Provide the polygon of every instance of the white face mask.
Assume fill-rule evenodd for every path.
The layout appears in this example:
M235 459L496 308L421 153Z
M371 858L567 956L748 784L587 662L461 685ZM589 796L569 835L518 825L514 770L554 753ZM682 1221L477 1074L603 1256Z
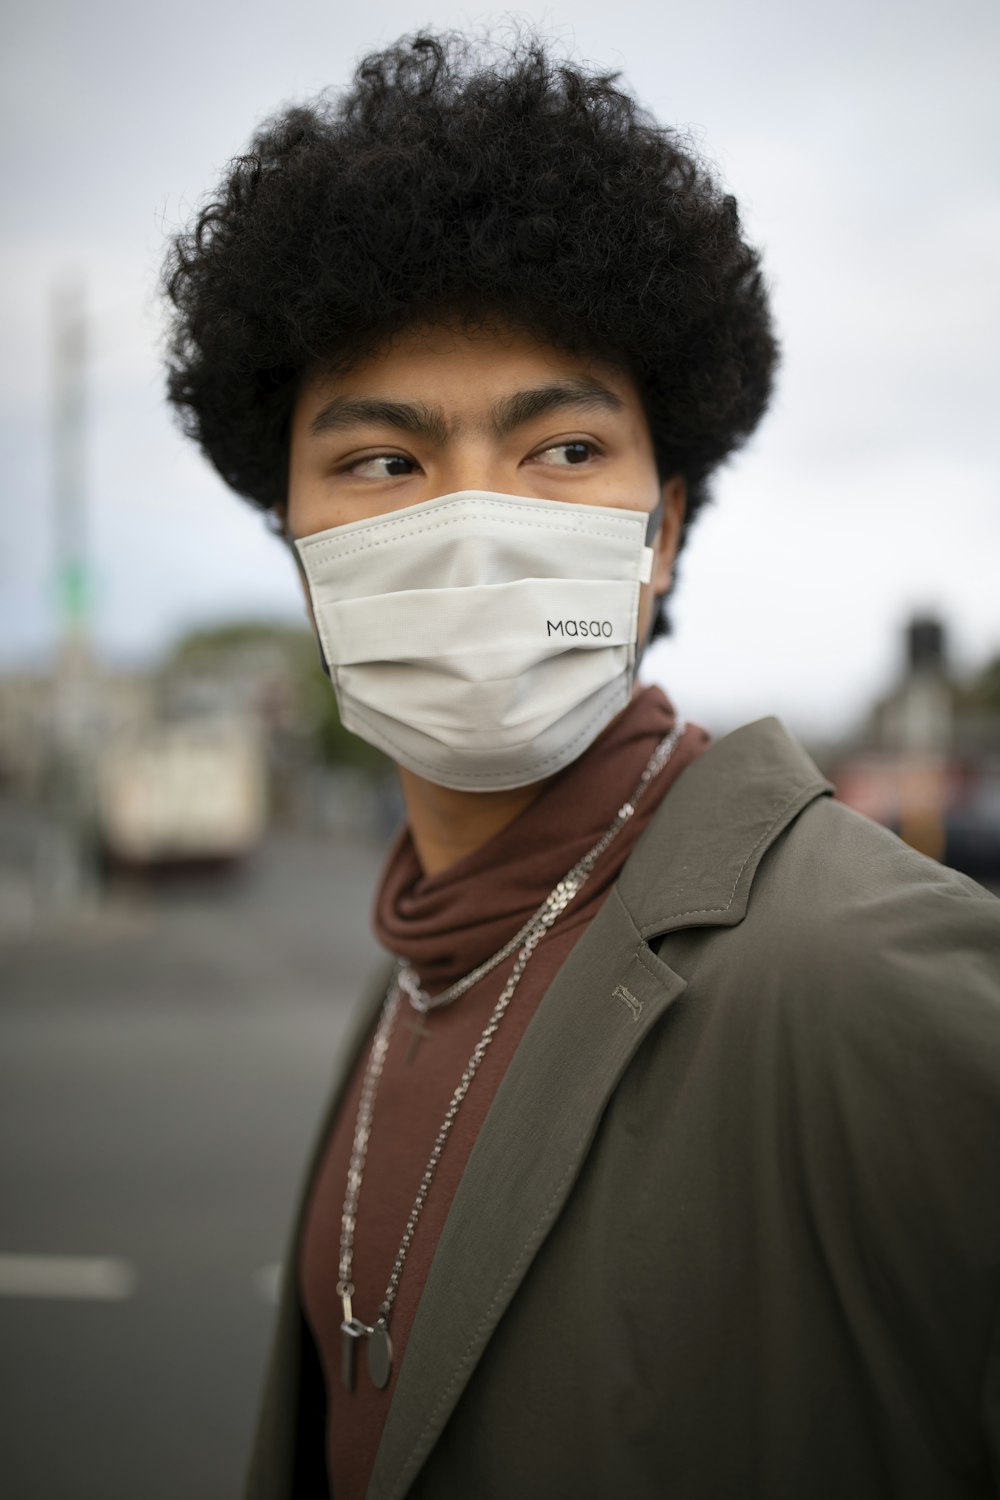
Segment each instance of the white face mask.
M576 759L629 700L635 676L640 585L650 580L653 554L646 541L660 517L643 512L466 490L295 540L343 725L418 775L445 787L478 791L512 789L549 777Z

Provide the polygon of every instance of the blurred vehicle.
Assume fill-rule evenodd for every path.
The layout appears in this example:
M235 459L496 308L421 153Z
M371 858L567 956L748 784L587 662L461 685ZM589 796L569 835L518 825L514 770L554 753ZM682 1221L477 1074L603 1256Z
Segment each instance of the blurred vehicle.
M975 795L951 809L946 818L944 863L977 879L996 881L1000 878L1000 779L980 787Z
M266 827L268 808L268 769L259 735L252 725L235 717L200 717L188 720L154 724L102 749L95 770L95 832L104 866L151 867L182 863L230 863L246 857L259 844Z

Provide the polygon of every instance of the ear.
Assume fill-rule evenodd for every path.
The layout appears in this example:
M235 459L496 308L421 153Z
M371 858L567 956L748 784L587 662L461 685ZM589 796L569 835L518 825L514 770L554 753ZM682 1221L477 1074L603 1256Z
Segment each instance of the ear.
M658 598L667 592L672 582L673 570L687 502L687 486L683 476L675 475L668 479L662 487L661 496L663 515L659 531L653 542L654 557L652 573L653 594Z

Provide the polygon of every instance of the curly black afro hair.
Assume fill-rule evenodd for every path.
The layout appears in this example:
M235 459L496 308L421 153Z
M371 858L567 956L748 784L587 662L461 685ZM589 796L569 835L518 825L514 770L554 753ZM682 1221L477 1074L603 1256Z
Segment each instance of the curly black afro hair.
M417 34L361 61L348 93L285 109L259 129L249 153L236 159L190 232L175 238L163 277L174 310L169 349L169 398L227 484L265 511L286 499L289 415L303 374L317 367L344 368L404 324L456 317L472 323L491 317L529 328L558 347L612 359L632 373L643 395L661 474L686 476L689 498L680 544L707 495L706 478L753 431L767 404L777 355L757 253L743 241L737 207L678 132L658 126L618 85L618 74L593 73L552 58L533 34L503 48L453 35Z

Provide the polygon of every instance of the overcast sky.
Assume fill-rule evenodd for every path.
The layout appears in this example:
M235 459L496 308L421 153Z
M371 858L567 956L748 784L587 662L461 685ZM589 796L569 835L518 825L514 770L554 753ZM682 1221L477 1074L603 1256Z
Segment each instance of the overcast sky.
M762 247L785 355L776 399L755 440L717 480L715 505L698 519L683 560L673 639L657 647L648 665L685 713L716 731L773 712L800 733L840 733L899 670L901 629L911 610L934 609L945 617L957 665L968 670L1000 650L1000 462L998 458L1000 267L1000 9L993 0L855 0L819 7L792 0L701 0L683 5L560 3L516 8L581 58L616 68L661 121L690 128L739 200L750 237ZM156 278L167 235L181 226L259 121L279 104L345 83L358 56L423 24L468 29L503 20L503 12L374 0L366 6L181 0L164 10L104 0L7 6L0 66L3 87L0 418L0 667L43 663L54 642L50 453L51 286L69 273L83 276L93 323L86 473L97 648L112 661L152 660L181 630L205 621L259 615L303 618L290 558L175 430L162 400Z

